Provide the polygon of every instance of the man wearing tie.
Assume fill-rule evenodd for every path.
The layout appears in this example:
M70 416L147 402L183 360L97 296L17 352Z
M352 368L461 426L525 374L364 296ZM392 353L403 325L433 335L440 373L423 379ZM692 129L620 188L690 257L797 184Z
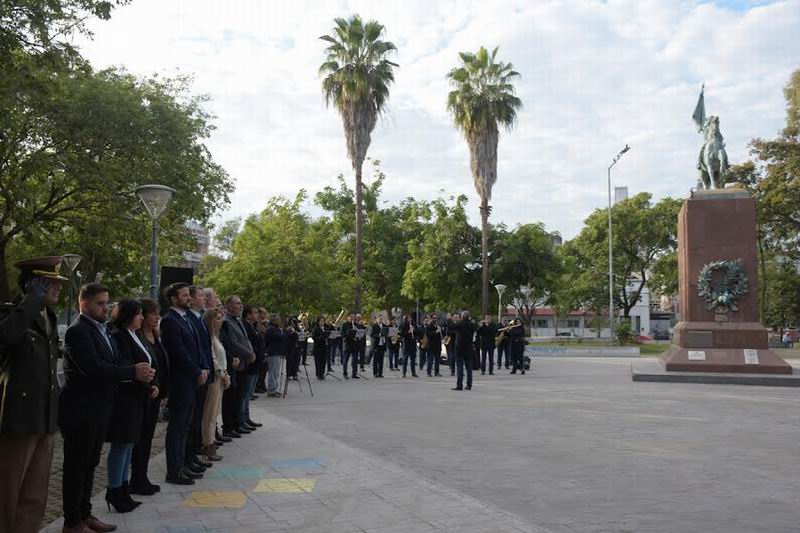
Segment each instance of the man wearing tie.
M202 349L199 338L187 315L190 309L190 293L188 284L180 282L171 284L165 291L165 298L171 307L161 321L162 341L168 354L170 365L170 394L169 399L170 417L166 437L167 474L166 483L185 485L194 484L194 479L202 477L203 466L193 462L194 457L186 457L187 441L197 400L198 388L206 383L208 372L202 368L203 360Z
M98 521L92 514L91 500L95 468L98 464L110 417L117 383L136 380L149 384L155 372L146 361L127 366L118 366L118 356L113 338L109 335L105 322L108 309L109 290L99 283L89 283L81 288L79 295L80 316L66 331L65 340L64 374L65 382L61 393L58 419L64 442L63 449L64 458L62 484L64 522L63 533L90 533L94 531L113 531L116 527Z
M186 456L190 459L206 467L212 464L198 458L202 445L202 421L205 402L209 384L213 382L214 371L211 350L211 338L203 318L205 307L205 290L201 287L193 285L189 287L190 299L190 308L187 316L199 338L202 357L201 369L206 370L208 374L208 381L197 389L197 397L189 435Z

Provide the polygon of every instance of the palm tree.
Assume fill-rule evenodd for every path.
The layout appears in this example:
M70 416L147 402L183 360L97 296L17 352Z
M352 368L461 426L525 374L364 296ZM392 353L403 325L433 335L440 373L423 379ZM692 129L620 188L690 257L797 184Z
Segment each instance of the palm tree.
M469 148L471 170L476 190L481 199L480 209L482 228L482 315L488 314L489 298L489 270L488 251L490 202L492 189L497 179L497 150L499 135L498 124L510 130L516 122L517 112L522 106L521 100L515 96L515 90L509 79L520 75L513 68L512 64L496 61L497 47L490 53L482 46L477 54L459 53L462 65L449 71L448 77L454 88L448 95L447 108L452 116L454 123L463 133Z
M346 139L348 154L355 172L356 230L355 301L354 310L360 312L361 306L363 271L363 201L362 168L378 116L384 110L389 93L389 86L394 80L393 68L399 66L385 58L388 53L396 50L395 44L380 39L384 32L384 26L375 21L370 21L365 24L357 13L348 20L336 18L332 34L319 37L330 44L326 49L327 58L318 71L323 78L322 87L327 106L333 104L342 118Z

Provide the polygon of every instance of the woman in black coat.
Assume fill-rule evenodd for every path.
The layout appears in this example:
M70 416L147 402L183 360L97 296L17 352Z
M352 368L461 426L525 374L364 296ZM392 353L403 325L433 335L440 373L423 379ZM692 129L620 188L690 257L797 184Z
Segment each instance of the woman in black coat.
M157 380L147 384L136 381L121 383L115 393L113 409L106 435L106 441L111 443L107 459L108 484L106 499L109 507L113 506L118 512L129 512L140 504L131 499L128 486L129 472L134 444L139 440L148 398L158 396ZM154 367L157 363L149 353L137 335L144 319L141 302L134 300L121 300L116 307L113 322L115 329L112 335L117 345L119 366L131 366L144 361Z
M131 464L130 491L132 494L151 495L160 491L160 486L152 483L148 476L148 470L151 448L161 404L163 400L167 398L169 390L168 384L169 380L168 361L166 351L160 339L158 327L160 322L159 305L156 301L149 299L142 299L143 323L138 335L153 360L151 364L156 370L156 378L158 386L158 397L148 397L145 408L141 432L133 450Z

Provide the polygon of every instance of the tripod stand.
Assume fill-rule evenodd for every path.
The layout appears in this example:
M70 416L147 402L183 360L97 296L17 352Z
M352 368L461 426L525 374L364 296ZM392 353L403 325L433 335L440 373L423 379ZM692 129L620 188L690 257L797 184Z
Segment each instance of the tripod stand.
M304 370L307 379L309 390L311 397L314 396L309 376L306 365L301 365ZM289 377L287 371L284 383L283 399L287 396L288 392ZM302 391L301 380L297 380L297 383L301 393ZM288 364L286 359L284 359L285 364Z

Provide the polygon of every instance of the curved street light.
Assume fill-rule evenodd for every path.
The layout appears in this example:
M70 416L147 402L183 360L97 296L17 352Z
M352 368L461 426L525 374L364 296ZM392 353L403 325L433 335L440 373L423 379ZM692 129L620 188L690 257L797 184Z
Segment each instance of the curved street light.
M158 267L157 246L158 220L175 194L176 190L166 186L154 184L147 184L136 188L135 193L143 204L153 224L152 229L151 247L150 268L150 298L154 300L158 301Z
M507 288L507 286L503 284L497 284L493 286L497 291L499 296L498 307L498 323L500 323L502 318L501 314L502 306L502 296Z
M610 341L613 345L614 337L614 325L613 286L613 262L612 239L612 216L611 212L612 208L611 185L611 169L626 152L630 150L630 146L626 144L624 148L615 156L611 164L608 168L608 250L609 264L608 268L609 290L609 319Z

